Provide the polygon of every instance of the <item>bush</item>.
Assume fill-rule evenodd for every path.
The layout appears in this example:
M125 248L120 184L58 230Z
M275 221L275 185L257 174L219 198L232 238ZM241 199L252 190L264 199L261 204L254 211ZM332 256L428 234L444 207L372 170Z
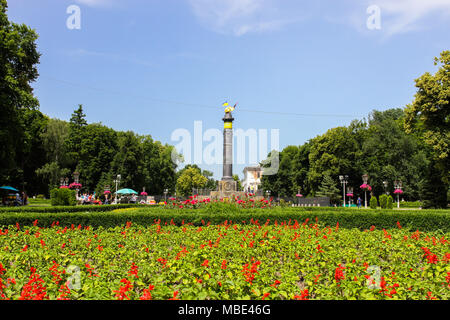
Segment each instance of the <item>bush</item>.
M34 213L38 214L47 213L61 213L84 212L103 212L110 211L118 209L133 208L138 207L142 207L145 205L133 204L118 204L116 205L89 205L71 206L33 207L0 207L0 214L11 212L18 213Z
M393 199L391 195L390 194L387 198L387 209L393 209Z
M70 212L65 213L37 212L4 212L0 214L0 228L7 226L15 226L16 222L22 226L31 225L37 219L40 227L51 226L55 221L59 221L59 226L71 227L72 224L85 226L111 228L124 225L129 221L139 225L150 226L157 222L171 224L181 225L190 223L199 226L209 223L214 224L223 224L226 220L228 224L244 224L255 223L260 225L269 224L284 224L292 226L298 223L316 224L316 217L319 225L335 227L339 222L339 227L349 229L356 228L360 230L370 229L373 224L378 229L388 229L397 228L397 220L404 229L427 231L433 231L440 230L444 232L450 232L450 210L407 210L403 211L391 210L373 210L369 211L347 208L301 208L297 207L275 208L270 210L252 209L245 209L237 210L229 208L233 213L228 212L224 206L222 212L208 212L208 209L179 209L167 210L162 207L129 208L131 209L105 212ZM91 209L97 208L109 206L98 206ZM79 208L84 206L73 207Z
M387 197L388 199L387 195L384 194L379 197L379 202L380 206L382 209L386 209L387 207Z
M377 199L375 196L372 196L370 199L370 200L369 204L371 209L377 209L378 204Z
M402 201L404 202L400 202L400 207L403 208L419 208L423 207L423 206L422 202L418 201L412 202L408 202Z
M45 196L42 194L38 194L36 197L36 199L45 199Z
M72 206L76 204L76 192L75 190L67 189L61 189L55 188L50 191L51 205L54 206Z

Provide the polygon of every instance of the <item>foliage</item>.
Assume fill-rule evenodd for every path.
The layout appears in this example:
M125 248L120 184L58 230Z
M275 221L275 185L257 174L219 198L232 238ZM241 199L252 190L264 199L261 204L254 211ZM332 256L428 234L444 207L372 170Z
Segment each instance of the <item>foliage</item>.
M57 188L55 188L50 191L51 205L54 206L72 206L76 204L76 191L74 190L63 188L64 189Z
M336 203L340 200L341 196L340 195L340 191L337 186L337 183L327 174L325 174L321 186L319 187L319 191L317 192L317 196L322 197L329 197L332 203Z
M239 208L233 203L223 204L212 203L200 206L196 209L182 208L148 207L136 205L128 205L112 206L108 205L63 207L42 207L17 209L13 208L9 210L0 209L0 226L13 225L18 222L22 225L31 225L37 218L42 226L50 226L54 221L58 221L60 226L68 226L81 224L96 227L113 228L118 225L124 224L128 221L145 226L153 225L157 220L163 223L181 225L189 223L200 226L207 222L214 224L220 224L226 221L242 224L247 224L251 221L256 221L260 223L279 224L283 222L290 225L307 220L313 222L317 217L324 225L336 225L338 222L340 227L349 229L356 228L360 230L368 229L373 225L386 229L395 228L397 220L406 229L417 230L450 232L450 213L446 210L361 210L350 208L329 208L273 207L269 209L253 208L247 209Z
M2 282L0 295L4 299L134 300L143 299L229 300L234 299L264 300L317 299L356 299L403 300L449 299L448 248L448 233L411 231L400 226L386 231L376 224L366 231L343 229L338 225L322 225L317 221L272 225L259 224L256 220L242 226L229 221L210 226L206 220L201 226L164 224L159 221L147 226L138 225L132 219L111 228L95 227L83 224L63 226L55 221L50 227L37 220L30 226L12 224L0 233L0 247L9 249L2 251L0 278ZM74 281L73 270L68 267L75 266L80 281ZM373 269L376 265L380 274L379 279Z
M400 204L400 208L419 208L423 207L423 203L420 201L411 202L401 201Z
M193 193L192 192L193 188L205 188L206 184L207 184L208 180L203 174L202 176L200 169L195 168L191 167L183 171L181 175L177 178L177 193L184 196L187 196Z
M449 186L450 166L450 73L450 51L443 51L439 58L435 58L435 65L439 65L438 71L433 75L427 72L416 80L416 86L418 90L415 96L413 103L407 106L405 111L406 115L405 128L408 133L418 131L423 137L425 144L431 148L432 160L429 170L433 172L428 174L440 177L427 182L432 185L436 180L440 179L442 185L441 190L448 190ZM436 199L434 206L447 207L447 199ZM427 199L426 206L431 205L431 199ZM448 194L444 191L445 198Z
M42 118L38 119L41 115L36 109L39 105L38 100L34 97L31 83L35 81L38 76L37 65L39 61L40 55L36 48L36 41L38 37L35 31L23 24L16 24L9 21L6 13L7 9L7 0L0 0L0 115L0 181L4 183L24 185L25 178L29 177L30 171L33 171L34 166L39 165L39 154L32 156L33 146L38 145L39 125L29 127L31 123L42 123Z
M379 202L380 206L382 209L386 209L387 207L387 200L388 196L385 194L379 196Z
M393 209L393 199L391 195L388 195L387 200L387 208L389 209Z
M378 203L377 198L374 196L373 195L370 199L369 204L370 208L373 209L377 209Z

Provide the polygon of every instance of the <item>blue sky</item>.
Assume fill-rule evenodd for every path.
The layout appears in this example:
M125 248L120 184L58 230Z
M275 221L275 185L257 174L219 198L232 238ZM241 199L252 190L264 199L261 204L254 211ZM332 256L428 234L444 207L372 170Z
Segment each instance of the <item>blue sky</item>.
M204 129L222 127L222 101L240 102L235 112L235 128L280 129L280 147L299 145L333 127L349 124L352 119L363 119L374 109L383 110L394 107L403 107L412 101L415 92L414 79L427 71L434 72L433 58L450 47L450 0L327 0L311 1L289 0L69 0L9 0L9 15L12 21L29 25L39 33L38 47L42 55L39 68L40 78L34 85L41 111L52 117L68 120L78 104L83 104L89 122L99 122L118 130L132 130L140 134L149 134L164 143L175 144L171 139L172 132L179 128L193 129L194 121L202 120ZM67 7L74 4L81 8L81 30L71 30L66 27ZM365 25L370 15L366 9L371 5L378 5L381 16L381 29L371 30ZM221 177L221 166L202 166L214 172L217 179ZM233 170L242 176L243 164Z

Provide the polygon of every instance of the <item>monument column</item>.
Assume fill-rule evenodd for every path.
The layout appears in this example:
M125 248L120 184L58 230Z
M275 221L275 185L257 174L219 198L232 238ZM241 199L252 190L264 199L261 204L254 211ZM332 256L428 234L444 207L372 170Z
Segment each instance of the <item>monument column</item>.
M233 150L233 135L232 124L234 120L232 116L231 112L227 112L222 120L224 121L224 128L223 151L223 174L222 181L233 181L232 172Z

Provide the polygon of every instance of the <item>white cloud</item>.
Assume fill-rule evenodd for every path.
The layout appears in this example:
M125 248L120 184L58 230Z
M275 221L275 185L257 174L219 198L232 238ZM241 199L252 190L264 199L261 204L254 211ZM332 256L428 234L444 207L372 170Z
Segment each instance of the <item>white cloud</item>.
M80 4L85 5L92 7L106 6L112 4L112 2L115 0L75 0L76 2Z
M378 5L380 6L382 14L387 14L386 26L388 34L402 33L421 28L420 22L424 18L435 13L446 15L450 14L450 0L398 0L394 1L384 0L380 0Z
M285 25L299 20L298 14L295 18L290 18L293 12L289 13L279 6L280 2L272 0L187 0L194 14L202 24L216 32L226 34L232 34L239 36L250 33L278 30ZM286 4L290 1L284 1L283 5L286 9Z
M387 35L392 35L411 31L421 29L424 27L423 21L424 19L436 14L444 18L448 18L450 15L450 0L371 0L373 1L366 0L367 5L377 5L381 8L382 26Z

